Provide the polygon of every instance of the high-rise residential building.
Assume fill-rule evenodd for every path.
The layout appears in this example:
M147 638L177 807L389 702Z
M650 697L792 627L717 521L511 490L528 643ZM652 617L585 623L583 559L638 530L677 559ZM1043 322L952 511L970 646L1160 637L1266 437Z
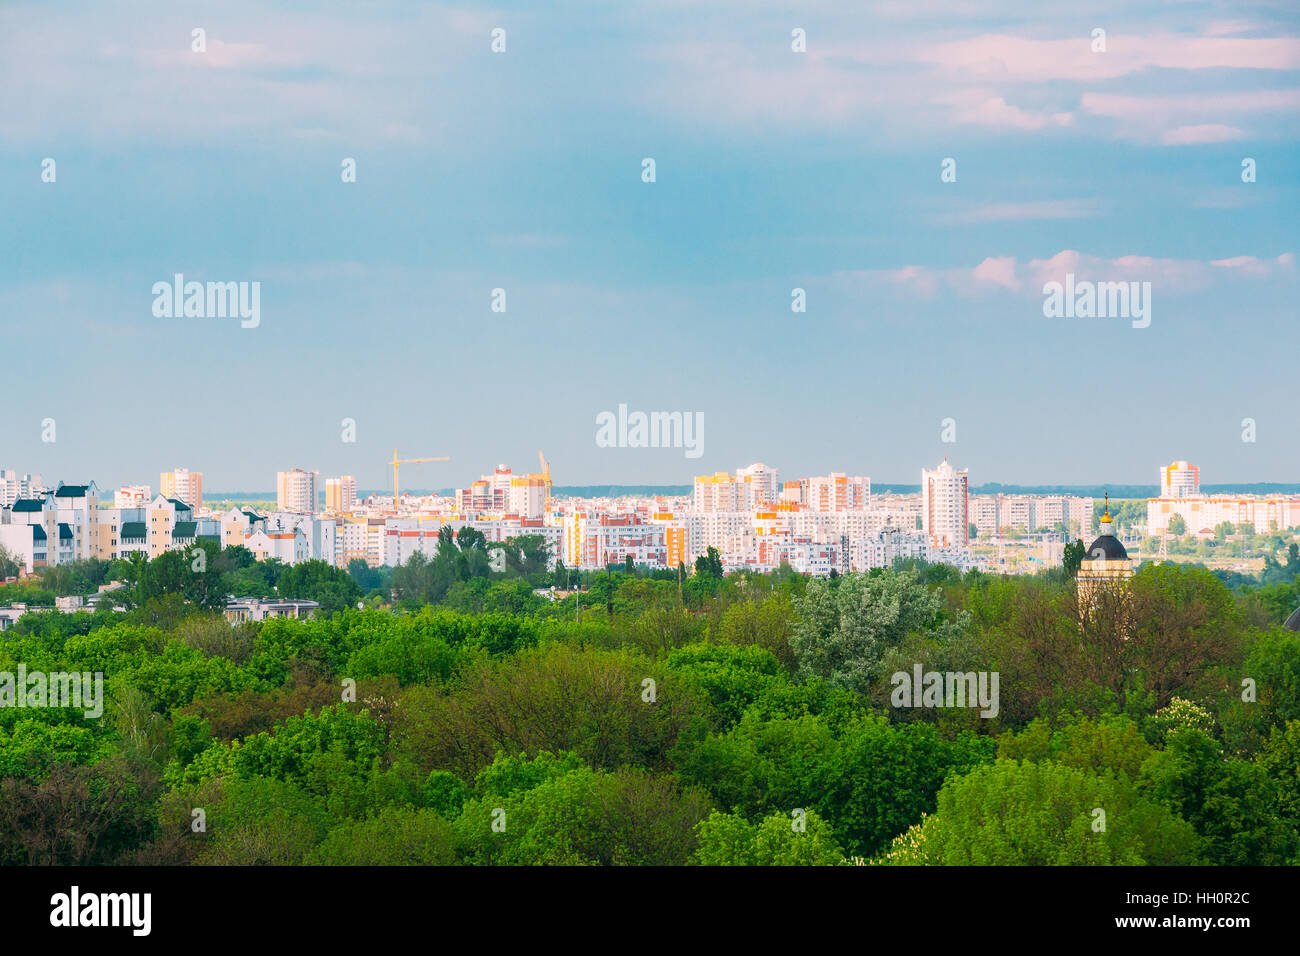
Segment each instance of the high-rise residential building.
M277 511L303 514L314 514L318 510L319 504L317 487L319 479L319 472L295 468L289 471L277 472Z
M808 502L809 479L802 478L794 481L788 481L784 483L780 494L780 501L791 505L806 506Z
M357 497L356 477L348 475L326 479L325 489L325 508L327 512L342 514L350 513L355 510Z
M735 473L737 479L748 482L751 486L751 501L753 506L773 503L778 499L780 488L778 480L778 470L761 463L754 463L747 467L737 469Z
M512 484L515 477L511 469L503 464L498 464L491 475L483 475L469 487L456 490L456 503L458 511L470 517L486 513L504 513L509 510Z
M733 476L723 471L710 476L696 476L694 480L693 509L696 513L748 511L760 505L774 503L778 497L777 471L761 463L755 463L747 467L738 469Z
M945 457L939 467L932 471L922 469L922 527L932 547L963 547L969 544L968 470L955 470Z
M202 507L202 472L192 472L185 468L178 468L170 472L161 472L160 477L159 494L166 498L174 498L189 506L197 513Z
M1199 482L1199 468L1186 461L1177 461L1161 468L1161 498L1171 498L1194 497L1200 495Z
M507 508L508 513L527 519L539 518L544 514L547 494L547 487L545 477L539 474L512 476L508 491Z
M870 478L863 476L848 476L843 473L832 473L826 476L809 477L806 504L812 510L825 513L866 509L870 503Z
M11 507L16 500L30 498L37 498L46 490L40 475L20 474L13 470L5 469L0 469L0 507Z

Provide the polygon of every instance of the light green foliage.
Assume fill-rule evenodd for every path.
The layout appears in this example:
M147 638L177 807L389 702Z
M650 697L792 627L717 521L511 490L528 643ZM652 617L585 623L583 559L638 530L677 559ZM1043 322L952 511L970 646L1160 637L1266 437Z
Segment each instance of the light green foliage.
M698 825L700 847L694 860L701 865L716 866L801 866L836 865L844 862L844 856L837 843L831 828L815 811L808 810L803 820L804 830L796 830L791 814L773 813L756 824L748 823L741 815L714 812Z
M1051 761L1082 770L1095 772L1111 770L1135 779L1153 750L1141 737L1135 724L1124 715L1092 721L1086 718L1071 720L1055 731L1047 720L1035 720L1019 734L1004 734L998 738L998 757L1012 760Z
M654 775L633 767L604 773L544 754L537 759L545 764L536 786L504 794L488 790L466 803L455 823L463 858L470 863L506 865L680 865L690 862L698 844L696 826L710 808L704 794L681 786L670 776ZM533 776L516 766L509 773L514 786ZM493 776L491 785L499 787L502 778Z
M939 795L937 810L915 828L895 839L879 862L897 865L1185 865L1197 862L1198 837L1192 827L1167 808L1142 797L1128 778L1093 774L1053 762L1036 763L1000 760L949 781ZM1099 830L1097 810L1104 811L1105 830Z

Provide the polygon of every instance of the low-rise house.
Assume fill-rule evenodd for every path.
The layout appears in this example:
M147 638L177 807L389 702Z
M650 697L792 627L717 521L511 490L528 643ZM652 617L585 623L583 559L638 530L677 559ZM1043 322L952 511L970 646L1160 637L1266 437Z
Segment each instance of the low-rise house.
M272 617L278 617L294 619L313 617L320 606L318 602L306 600L266 600L248 597L238 598L233 597L228 599L224 616L233 624L249 621L260 622Z

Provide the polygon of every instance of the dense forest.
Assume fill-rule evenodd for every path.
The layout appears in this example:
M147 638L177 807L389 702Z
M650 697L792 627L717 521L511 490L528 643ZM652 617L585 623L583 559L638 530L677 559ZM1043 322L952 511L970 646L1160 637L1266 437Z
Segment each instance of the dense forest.
M790 572L725 575L715 553L675 572L550 570L536 540L490 546L463 533L429 561L419 557L396 569L257 563L241 548L59 569L0 589L0 604L122 583L91 613L28 612L0 637L0 671L103 673L106 707L98 720L70 708L0 707L0 864L869 864L1292 864L1300 861L1300 635L1280 626L1300 601L1300 579L1284 557L1270 566L1270 581L1232 586L1203 567L1145 564L1115 598L1086 608L1068 567L1030 577L1000 577L917 563L819 581ZM997 673L999 702L993 717L970 707L897 707L894 675L921 671ZM230 625L221 612L228 594L311 598L322 605L315 618Z

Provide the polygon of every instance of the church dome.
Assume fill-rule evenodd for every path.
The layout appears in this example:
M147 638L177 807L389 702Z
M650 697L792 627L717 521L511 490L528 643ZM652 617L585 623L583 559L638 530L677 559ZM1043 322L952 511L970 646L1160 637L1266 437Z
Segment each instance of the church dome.
M1087 550L1086 558L1094 560L1098 559L1111 560L1127 560L1128 556L1122 544L1113 534L1103 534L1097 538Z
M1100 534L1089 547L1085 558L1092 560L1128 560L1128 555L1122 544L1114 534L1114 521L1109 512L1107 493L1105 510L1100 519Z

